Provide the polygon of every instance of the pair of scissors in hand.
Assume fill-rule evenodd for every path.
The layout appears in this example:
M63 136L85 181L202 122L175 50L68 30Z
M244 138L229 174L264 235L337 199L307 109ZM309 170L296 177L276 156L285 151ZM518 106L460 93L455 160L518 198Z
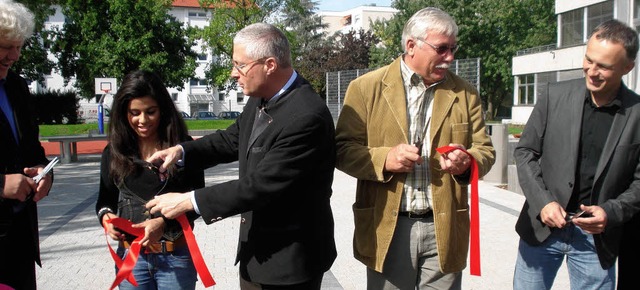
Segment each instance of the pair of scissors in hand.
M41 181L44 176L50 172L55 165L59 162L59 158L58 157L54 157L54 159L50 161L44 169L37 175L33 177L33 179L36 185ZM31 200L34 196L35 192L32 191L26 198L27 200Z
M42 171L42 172L35 176L33 179L36 184L38 184L42 178L52 170L52 169L59 161L58 157L54 157L54 159L50 161L47 165Z

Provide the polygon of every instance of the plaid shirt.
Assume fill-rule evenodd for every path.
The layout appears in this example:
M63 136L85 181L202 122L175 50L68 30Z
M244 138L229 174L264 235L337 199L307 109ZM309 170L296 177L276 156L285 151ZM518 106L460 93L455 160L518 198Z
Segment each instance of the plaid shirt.
M421 76L413 72L402 59L401 66L401 72L406 95L407 103L410 143L414 144L422 142L421 152L423 160L422 165L415 164L413 171L408 173L404 186L404 190L400 207L400 211L406 211L420 214L429 211L431 207L430 200L431 200L429 164L428 160L430 144L429 131L432 112L434 88L439 82L426 87Z

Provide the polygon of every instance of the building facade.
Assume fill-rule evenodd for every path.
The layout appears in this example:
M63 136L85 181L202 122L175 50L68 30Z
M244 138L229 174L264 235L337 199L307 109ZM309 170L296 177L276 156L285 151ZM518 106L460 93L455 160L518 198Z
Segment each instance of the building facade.
M371 23L377 20L389 20L398 10L390 7L374 6L360 6L344 11L321 11L317 14L322 18L322 23L328 25L323 31L328 37L338 32L345 34L352 30L358 31L362 29L365 31L370 31Z
M555 0L555 12L557 16L557 43L545 46L532 48L521 51L512 59L512 73L514 77L514 91L511 123L522 124L526 123L538 98L547 94L548 85L555 82L583 77L582 64L589 34L598 25L606 20L616 19L638 29L640 25L640 0ZM624 83L632 90L640 92L639 66L637 66L623 78Z
M205 111L210 111L216 114L223 111L241 111L246 101L243 94L234 90L227 92L220 92L214 87L209 87L205 78L205 70L208 64L213 61L215 56L204 47L203 43L197 43L192 49L198 54L195 77L184 83L182 89L174 88L167 88L178 110L191 115L196 112ZM169 14L186 26L202 28L208 25L210 18L210 13L200 7L197 0L174 0ZM68 84L64 86L64 79L58 71L55 70L45 77L44 85L33 81L30 86L32 91L37 93L48 90L75 90L73 86L75 80L71 79ZM96 88L96 97L89 100L82 98L80 102L82 117L89 122L97 121L97 103L102 93ZM54 4L55 13L49 17L45 24L45 29L59 28L63 27L65 19L60 6ZM117 87L116 83L104 100L104 106L107 113L112 101L110 94L115 94ZM57 61L54 55L50 53L49 57L53 62Z

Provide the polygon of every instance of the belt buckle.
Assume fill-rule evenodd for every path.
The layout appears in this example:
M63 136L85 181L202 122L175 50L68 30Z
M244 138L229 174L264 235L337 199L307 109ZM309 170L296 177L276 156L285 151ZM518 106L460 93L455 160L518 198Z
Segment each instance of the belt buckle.
M168 253L167 249L167 245L165 240L162 240L156 243L151 243L147 246L145 248L145 254L157 254L159 253L166 254Z
M166 242L167 241L164 240L160 241L161 246L162 254L166 254L167 252Z

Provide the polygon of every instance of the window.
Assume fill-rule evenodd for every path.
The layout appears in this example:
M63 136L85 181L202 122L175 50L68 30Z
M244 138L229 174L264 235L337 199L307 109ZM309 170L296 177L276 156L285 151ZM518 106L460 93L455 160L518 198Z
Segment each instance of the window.
M199 61L207 61L208 57L207 54L203 53L199 53L201 54L198 54L197 59Z
M593 30L597 26L602 23L607 21L613 19L613 1L608 1L587 7L588 12L587 25L587 33L590 34Z
M595 27L604 22L613 19L614 1L612 0L608 0L591 6L570 11L560 14L560 25L561 29L560 34L560 46L563 47L578 45L583 44L587 41L588 36Z
M207 17L207 13L203 11L191 11L187 13L190 18L205 18Z
M561 47L571 46L584 43L583 29L584 25L583 26L584 20L583 9L577 9L561 14L561 37L560 41Z
M244 95L242 91L237 91L237 103L243 103L244 101Z
M206 80L194 78L190 80L190 85L193 86L207 86L207 82Z
M534 104L534 96L535 74L529 74L523 75L518 77L518 93L519 105L530 105Z
M171 97L174 102L177 101L178 97L178 93L171 93Z
M352 17L351 15L347 15L342 18L341 22L343 26L347 26L351 25L351 19L352 21L351 17Z

